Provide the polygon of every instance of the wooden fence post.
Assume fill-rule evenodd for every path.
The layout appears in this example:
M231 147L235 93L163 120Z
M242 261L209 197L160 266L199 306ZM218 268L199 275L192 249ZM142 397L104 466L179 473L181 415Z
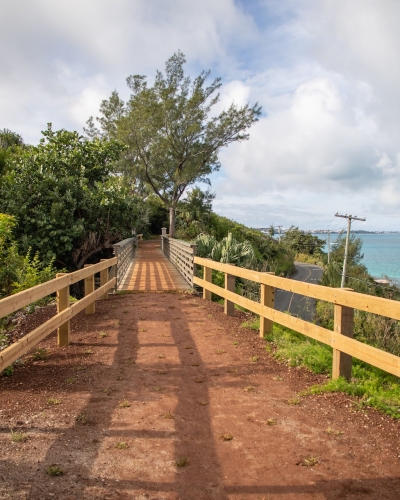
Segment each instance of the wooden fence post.
M235 276L225 273L225 288L226 290L234 292L235 290ZM234 302L232 302L226 299L224 299L224 311L226 315L230 316L234 316Z
M212 269L205 266L203 267L204 273L203 279L207 282L212 283ZM203 287L203 299L210 300L212 299L212 292Z
M107 268L100 271L100 286L101 286L105 285L108 281L108 276L109 268ZM104 299L108 299L108 290L107 292L106 292L99 298ZM100 259L100 263L101 262L108 260L109 259Z
M260 303L265 306L269 307L273 309L274 307L274 300L275 288L269 285L261 284ZM259 334L261 338L270 333L272 333L273 329L273 321L266 318L260 315L260 329ZM267 272L263 274L274 275L276 273L271 272Z
M354 309L340 305L334 304L334 332L353 338L354 316ZM345 378L349 381L351 380L352 366L352 356L342 352L337 349L333 349L332 379L336 379L341 376ZM354 291L348 288L345 290Z
M86 296L93 292L95 288L94 275L94 274L91 275L84 279L85 289L85 296ZM92 302L92 303L88 305L85 309L85 314L94 314L95 312L95 301ZM83 266L86 268L91 266L91 264L87 264Z
M69 285L64 288L57 291L57 313L59 313L70 307L70 302L69 297L70 293L70 289ZM61 347L68 346L70 342L70 320L64 323L58 327L58 346ZM64 276L69 273L57 273L56 278Z

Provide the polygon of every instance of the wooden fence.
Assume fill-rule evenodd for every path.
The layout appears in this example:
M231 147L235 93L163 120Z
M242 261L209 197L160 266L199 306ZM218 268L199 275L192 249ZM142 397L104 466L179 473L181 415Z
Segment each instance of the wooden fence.
M138 245L138 237L143 235L138 235L138 236L130 238L123 240L117 244L113 245L114 253L115 257L117 257L118 261L116 273L117 280L115 285L116 289L121 285L123 279L131 264Z
M193 277L195 273L194 257L196 254L196 250L197 246L181 240L175 239L163 234L161 237L161 247L164 254L175 266L184 279L193 287Z
M93 265L87 265L81 270L71 273L61 273L54 279L0 300L0 319L20 309L53 293L57 293L57 314L53 317L7 348L0 352L0 372L36 345L50 333L58 328L58 346L67 346L70 342L70 319L83 310L88 314L93 314L95 310L95 300L101 298L105 300L108 296L108 291L116 286L116 276L109 278L109 268L115 269L118 259L114 257ZM84 279L85 289L85 297L71 305L69 298L69 287L73 284ZM100 273L100 287L95 291L94 277L95 273Z
M400 302L354 292L349 289L332 288L293 280L276 276L272 273L264 273L250 270L194 256L194 263L204 268L203 278L193 277L193 283L203 287L203 299L211 299L211 292L223 297L225 302L225 314L234 315L234 303L260 316L260 336L262 337L272 330L273 323L275 322L328 345L333 348L333 355L332 378L343 376L349 380L351 376L352 356L394 375L400 378L400 357L396 356L353 339L353 327L354 309L360 310L384 316L400 321ZM334 304L334 331L329 330L274 309L274 295L275 289L280 289L328 302ZM259 303L239 295L235 293L235 276L261 284L261 297ZM220 271L225 273L225 288L212 284L212 270Z

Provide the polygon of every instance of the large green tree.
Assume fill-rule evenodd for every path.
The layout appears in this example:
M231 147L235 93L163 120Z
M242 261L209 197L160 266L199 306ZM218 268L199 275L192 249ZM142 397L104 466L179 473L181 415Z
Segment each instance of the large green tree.
M7 161L19 148L25 146L22 138L19 134L8 129L4 128L3 130L0 130L0 176L3 174Z
M288 248L295 253L300 253L308 255L312 255L321 254L323 248L325 244L325 241L310 233L299 229L299 227L291 226L285 233L281 240L284 245Z
M117 94L113 92L110 99L102 102L100 110L101 116L98 120L103 134L119 139L129 147L119 168L131 178L136 190L147 184L169 209L170 235L174 237L176 206L186 189L197 182L209 182L209 175L220 168L218 157L221 148L231 143L249 139L248 129L257 120L262 110L257 104L238 107L233 103L224 111L215 113L215 106L219 101L218 90L221 86L221 81L218 77L207 86L210 71L203 72L192 81L189 76L185 76L183 67L186 61L184 55L179 51L166 62L165 75L157 70L154 86L149 87L145 76L134 75L127 78L127 83L132 92L131 97L125 106ZM98 132L91 117L86 130L89 136L95 136Z
M15 216L18 223L14 231L20 249L25 253L30 246L33 253L39 252L40 258L47 262L55 258L57 262L71 270L80 268L97 253L112 246L117 241L129 235L133 227L138 223L140 202L133 197L123 178L115 174L113 166L126 147L114 140L98 139L88 140L76 133L63 130L54 132L49 124L39 145L18 152L8 160L5 172L0 180L0 212Z

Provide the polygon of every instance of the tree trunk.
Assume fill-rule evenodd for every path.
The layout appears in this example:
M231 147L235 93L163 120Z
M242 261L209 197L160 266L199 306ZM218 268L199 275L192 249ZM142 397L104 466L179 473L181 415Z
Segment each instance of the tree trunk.
M170 223L169 232L169 236L173 238L175 237L175 220L176 218L175 207L170 207L169 209Z

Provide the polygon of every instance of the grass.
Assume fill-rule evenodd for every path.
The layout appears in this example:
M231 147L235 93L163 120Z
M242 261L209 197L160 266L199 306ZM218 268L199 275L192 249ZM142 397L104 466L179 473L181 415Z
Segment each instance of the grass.
M293 398L289 398L287 401L288 404L292 405L296 405L300 404L300 399L299 397L295 397Z
M86 349L88 350L84 350L83 353L84 355L88 355L95 354L93 353L95 352L90 349Z
M74 384L76 382L76 378L72 377L67 377L66 380L67 383L70 384Z
M101 331L99 334L100 337L103 338L107 337L108 335L105 331Z
M329 427L326 429L326 433L330 435L337 436L343 435L343 431L332 429L334 428Z
M229 441L233 440L233 435L228 433L224 433L226 434L223 434L219 437L224 441Z
M123 450L128 448L128 444L126 442L120 441L121 442L117 442L115 446L118 449Z
M185 467L185 466L189 465L189 461L188 457L184 456L181 456L177 458L175 462L176 467L181 468Z
M318 462L319 464L319 460L317 456L308 456L310 457L306 457L301 461L301 465L309 467L316 465Z
M396 419L400 419L400 379L353 357L352 381L348 382L343 377L336 380L329 380L325 383L313 386L300 394L301 397L313 394L321 394L335 392L341 392L358 399L359 408L372 407ZM332 348L282 326L274 325L273 332L264 338L267 342L266 349L275 359L292 367L304 367L317 374L331 374L332 364ZM259 319L254 317L241 325L254 330L259 330Z
M224 350L218 350L217 353L218 355L226 353L226 351Z
M43 360L47 359L49 355L48 351L46 349L42 348L36 348L32 353L32 359L36 361Z
M174 415L169 411L167 412L163 414L162 413L162 418L165 419L174 419Z
M87 415L84 413L80 413L82 414L77 415L75 419L76 421L77 422L83 425L85 425L89 423L89 419Z
M47 404L50 405L57 405L61 404L61 400L60 400L56 398L50 398L47 400Z
M271 418L267 419L264 423L269 426L272 426L277 424L277 420L274 418Z
M64 471L58 466L49 466L46 471L48 475L53 476L60 476L64 475Z
M127 408L131 406L131 404L126 400L122 400L124 401L119 402L118 407L121 408Z
M258 362L259 358L258 356L252 356L250 359L251 362L254 363Z
M28 435L25 434L21 432L12 432L11 430L11 441L15 443L20 443L25 442L29 439Z
M13 375L14 373L14 366L12 365L10 365L3 370L2 375L9 377Z

